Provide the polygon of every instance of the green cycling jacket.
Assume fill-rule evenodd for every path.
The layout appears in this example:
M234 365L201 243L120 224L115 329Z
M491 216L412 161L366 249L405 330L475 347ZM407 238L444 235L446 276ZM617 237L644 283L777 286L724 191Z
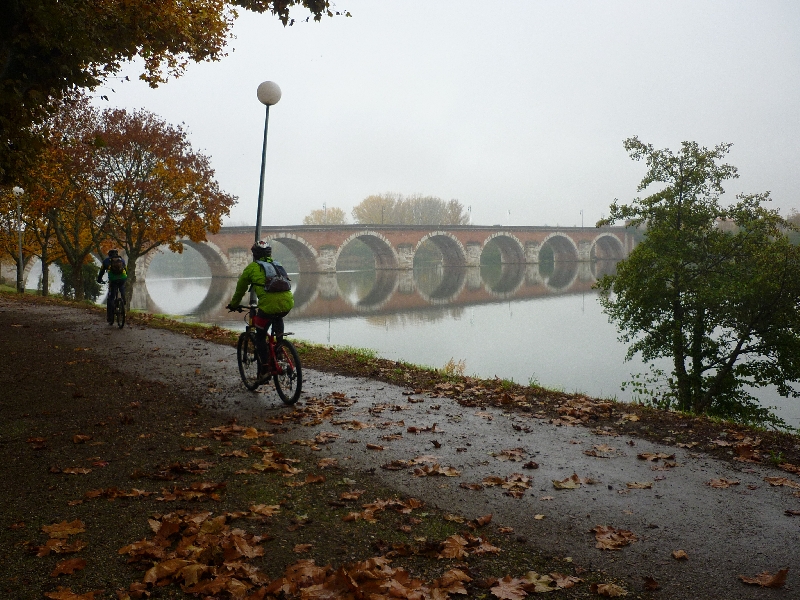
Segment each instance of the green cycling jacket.
M258 301L258 308L268 314L277 314L290 311L294 305L294 299L291 291L277 292L266 292L263 287L266 281L263 269L255 262L251 262L244 270L238 280L235 292L230 305L238 306L251 285L254 287ZM270 259L262 259L268 262L274 262Z

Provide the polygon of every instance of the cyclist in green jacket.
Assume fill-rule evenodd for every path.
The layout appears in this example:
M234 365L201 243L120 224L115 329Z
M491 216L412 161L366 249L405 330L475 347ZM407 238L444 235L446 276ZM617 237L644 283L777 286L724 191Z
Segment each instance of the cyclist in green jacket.
M290 312L294 305L294 298L288 283L288 277L283 267L272 259L272 248L268 243L262 240L253 245L251 249L253 260L244 270L238 280L234 295L230 302L227 306L228 310L237 310L247 290L252 286L256 293L258 308L254 323L256 330L256 347L260 355L263 368L267 368L269 351L266 341L267 331L271 323L277 344L283 338L284 326L283 318ZM284 291L268 291L265 286L269 287L265 268L259 262L267 263L273 274L276 274L281 281L278 285L271 286Z

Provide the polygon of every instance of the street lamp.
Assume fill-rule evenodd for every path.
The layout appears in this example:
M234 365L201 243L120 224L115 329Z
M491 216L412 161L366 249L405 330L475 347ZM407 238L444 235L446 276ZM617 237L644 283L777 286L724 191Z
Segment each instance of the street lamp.
M24 293L23 275L23 257L22 234L21 211L21 197L24 193L24 189L16 185L12 190L17 202L18 239L18 250L17 273L17 291L20 293Z
M267 138L270 106L278 103L281 97L281 89L277 84L271 81L265 81L260 84L257 89L257 96L259 101L266 106L266 112L262 151L262 155L260 179L255 238L257 243L261 238L261 228L265 174L265 169L267 145Z
M269 113L269 109L271 105L277 104L281 97L281 91L279 86L270 80L260 83L257 89L257 96L259 101L266 106L265 125L264 130L258 202L255 236L255 242L258 243L261 238L261 232L265 170ZM250 305L257 304L257 297L254 287L251 286L250 297Z

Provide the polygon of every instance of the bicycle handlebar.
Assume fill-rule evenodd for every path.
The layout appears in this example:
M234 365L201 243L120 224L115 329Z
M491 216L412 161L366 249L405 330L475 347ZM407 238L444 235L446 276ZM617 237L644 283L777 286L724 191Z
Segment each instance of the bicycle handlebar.
M245 305L240 305L236 307L233 307L229 305L227 307L229 312L236 312L241 313L245 311L250 309L250 307Z

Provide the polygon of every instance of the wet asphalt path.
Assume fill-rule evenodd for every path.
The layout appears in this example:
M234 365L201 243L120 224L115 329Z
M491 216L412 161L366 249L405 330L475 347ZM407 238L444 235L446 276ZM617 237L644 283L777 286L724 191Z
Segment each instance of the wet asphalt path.
M786 516L786 509L800 510L797 488L770 486L763 477L785 477L799 483L800 478L757 464L720 462L701 453L631 438L600 435L582 427L556 426L530 415L463 407L448 398L435 398L376 381L343 377L307 370L299 408L334 394L345 396L333 418L314 426L293 426L276 441L309 440L322 431L339 435L334 441L306 451L316 459L335 456L343 468L365 477L373 477L398 491L471 519L491 513L495 524L513 527L517 538L590 569L601 569L627 579L629 591L642 591L643 577L652 577L662 586L656 597L724 599L800 598L800 517ZM249 393L239 382L234 349L156 329L108 327L97 313L64 307L25 304L22 318L51 319L63 331L65 346L89 348L100 358L106 357L131 377L155 380L187 389L206 407L233 415L241 422L267 428L264 420L279 418L293 409L284 407L272 387ZM632 531L639 540L617 552L596 550L592 528L598 524ZM531 479L519 499L505 494L500 486L475 490L462 487L492 477L507 478L517 473ZM737 575L753 576L789 567L788 583L779 591L741 584ZM458 476L415 476L414 469L431 468L435 464L457 470ZM563 481L574 473L585 482L575 489L555 489L553 480ZM707 485L714 478L741 482L723 490ZM385 470L382 464L419 459L401 470ZM643 460L636 457L642 453L674 455L674 459ZM674 560L672 551L685 550L688 560ZM651 484L649 489L628 489L632 482ZM0 310L20 306L0 300ZM533 460L539 468L522 468ZM604 458L585 455L593 450Z

